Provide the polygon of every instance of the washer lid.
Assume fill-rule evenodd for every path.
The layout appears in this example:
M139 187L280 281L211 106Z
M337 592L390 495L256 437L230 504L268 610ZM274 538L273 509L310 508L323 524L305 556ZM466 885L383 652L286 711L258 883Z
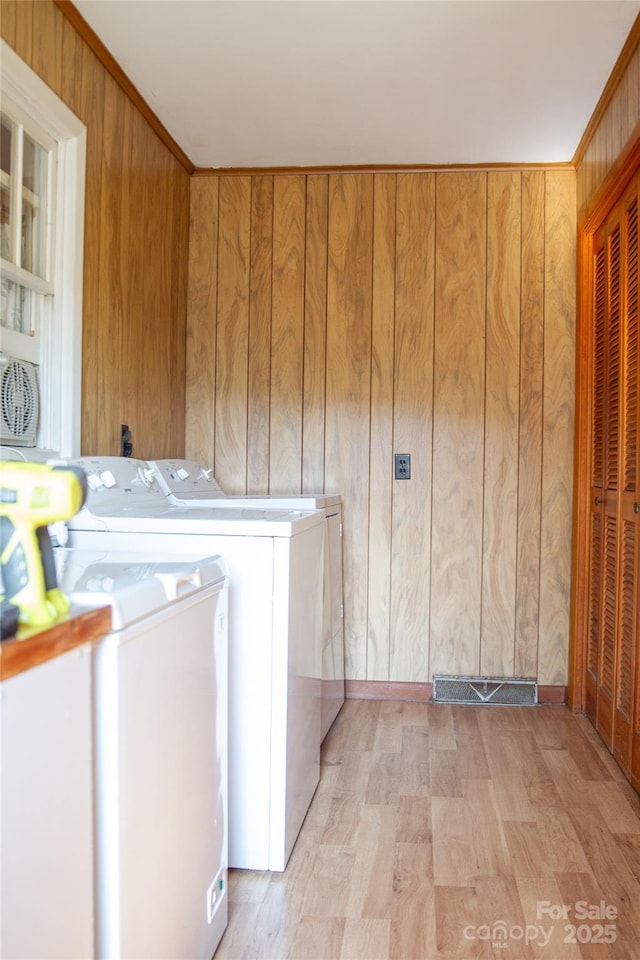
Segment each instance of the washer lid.
M332 507L341 505L341 496L337 494L280 494L258 495L221 495L216 498L207 493L200 492L187 494L180 500L177 492L171 495L173 503L181 503L192 508L219 508L252 509L290 511L307 511Z
M197 462L187 459L166 459L147 462L158 484L172 503L198 506L275 509L304 511L341 505L341 498L340 494L311 493L289 494L225 494L215 479L212 470Z
M172 503L157 482L154 471L147 462L120 457L91 457L68 461L86 471L89 489L85 506L66 523L70 530L164 533L202 533L224 535L290 537L306 528L324 520L324 516L314 514L314 509L308 510L279 507L274 503L269 509L262 507L247 508L243 501L237 501L234 507L202 510L202 505L192 508L188 502L181 504Z
M56 548L54 552L58 585L75 606L84 607L110 606L112 611L112 627L117 630L175 602L182 597L195 592L210 584L226 582L226 565L219 556L200 557L176 559L173 554L144 553L128 553L120 551L83 550Z
M84 507L68 521L68 529L72 531L119 532L167 534L218 535L264 537L291 537L310 527L324 522L324 514L318 510L303 511L234 507L208 508L171 505L165 497L163 505L160 509L144 509L130 501L124 503L112 512L100 513L98 507Z

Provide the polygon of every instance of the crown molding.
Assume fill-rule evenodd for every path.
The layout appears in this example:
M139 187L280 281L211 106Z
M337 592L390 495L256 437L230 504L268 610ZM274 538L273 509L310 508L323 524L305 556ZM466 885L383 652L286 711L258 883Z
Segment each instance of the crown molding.
M575 170L572 162L559 162L557 163L504 163L452 164L448 165L438 164L416 164L380 165L373 164L334 166L303 166L259 167L195 168L192 176L199 177L222 176L272 176L289 175L390 173L459 172L469 171L474 172L512 171L535 170L544 171Z

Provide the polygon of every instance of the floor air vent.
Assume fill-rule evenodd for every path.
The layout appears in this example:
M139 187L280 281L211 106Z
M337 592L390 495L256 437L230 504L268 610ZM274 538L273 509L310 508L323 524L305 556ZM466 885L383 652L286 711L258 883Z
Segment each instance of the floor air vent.
M468 704L537 705L537 684L535 680L503 678L463 677L435 676L433 680L433 702L451 702Z

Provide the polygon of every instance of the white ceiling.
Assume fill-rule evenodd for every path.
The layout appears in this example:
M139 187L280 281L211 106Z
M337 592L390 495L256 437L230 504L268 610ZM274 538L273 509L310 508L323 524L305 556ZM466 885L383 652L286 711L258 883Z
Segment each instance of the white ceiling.
M289 0L74 0L74 4L196 167L432 164L570 162L640 8L634 0Z

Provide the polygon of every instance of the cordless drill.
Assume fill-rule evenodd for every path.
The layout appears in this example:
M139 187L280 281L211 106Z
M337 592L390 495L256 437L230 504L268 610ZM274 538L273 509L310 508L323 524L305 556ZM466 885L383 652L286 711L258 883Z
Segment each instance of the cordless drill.
M85 501L87 490L86 475L81 468L74 466L59 466L29 462L1 461L0 466L0 568L2 579L1 595L3 614L6 607L18 608L18 623L32 626L48 626L69 611L70 604L68 598L58 587L52 546L47 525L55 521L68 519L80 510Z

